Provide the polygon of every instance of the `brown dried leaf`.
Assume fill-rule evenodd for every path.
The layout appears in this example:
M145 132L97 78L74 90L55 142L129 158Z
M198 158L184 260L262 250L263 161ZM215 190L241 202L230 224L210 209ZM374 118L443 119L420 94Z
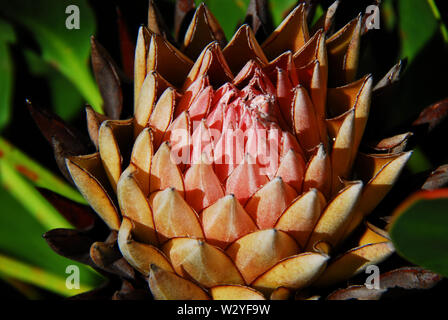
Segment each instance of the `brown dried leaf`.
M185 33L189 23L194 14L195 9L195 5L194 0L176 0L175 12L174 19L174 33L177 41L180 42Z
M435 171L431 172L430 176L427 179L421 188L421 189L426 190L433 190L437 189L442 188L448 185L448 163L437 168Z
M374 86L373 91L376 95L380 93L384 90L390 87L394 84L399 81L405 68L407 63L407 59L402 59L388 71L388 73Z
M136 273L135 275L135 269L131 266L129 264L126 259L122 257L116 261L106 268L104 270L113 274L115 274L123 278L134 280L135 280Z
M80 204L62 196L52 191L42 188L38 188L38 191L75 227L78 229L84 229L92 227L94 223L95 219L95 214L90 207Z
M403 267L405 268L396 269L388 272L380 276L380 289L369 289L363 285L358 285L350 286L344 289L340 289L330 294L327 298L329 300L347 300L351 299L364 300L379 300L386 292L391 293L396 289L417 290L430 289L436 285L441 279L441 277L433 272L416 267Z
M330 294L327 298L327 300L348 300L352 299L361 300L379 300L384 292L388 291L384 289L372 290L367 289L364 285L353 285L346 288L338 290Z
M252 29L258 42L262 43L273 30L273 23L271 13L270 13L267 0L251 0L248 6L245 19L243 24L248 24Z
M413 136L413 132L407 132L407 133L396 135L392 137L386 138L374 143L369 145L373 150L377 152L388 153L398 153L403 152L406 148L409 139Z
M116 248L113 243L98 242L94 242L90 248L90 255L95 264L101 268L106 268L123 256L120 253Z
M312 29L312 33L314 33L318 31L321 27L324 31L324 32L330 35L333 33L332 31L334 27L334 22L336 15L335 15L340 2L340 0L336 0L319 19L314 25Z
M413 123L414 126L424 125L427 124L428 126L428 131L431 131L446 119L448 115L448 98L447 98L432 105L424 109Z
M156 4L154 0L150 0L149 2L148 13L148 28L150 32L156 34L160 35L169 40L170 40L171 36L168 28L164 21L163 17Z
M137 289L129 282L125 280L123 280L121 288L115 292L112 298L112 300L142 300L149 299L152 297L151 296L148 290L141 289Z
M123 70L125 74L129 81L133 78L134 72L134 59L135 45L129 33L129 29L125 21L122 16L121 11L117 8L116 10L117 14L117 21L119 36L119 41L121 53L121 58Z
M380 279L381 282L384 287L391 288L398 287L406 289L429 289L435 286L442 278L441 276L431 271L422 268L416 267L405 267L390 271L382 275Z
M123 99L121 87L121 82L117 70L118 69L110 56L103 46L92 36L91 39L91 45L92 65L94 73L103 101L103 108L107 116L113 119L119 119L123 105Z
M97 242L93 243L90 249L90 256L95 265L101 269L107 272L118 275L125 278L130 279L134 279L135 275L135 271L134 270L123 257L120 252L116 240L116 232L113 232L112 238L115 238L115 241Z
M71 127L56 115L46 110L38 108L32 105L30 101L27 101L27 106L32 117L43 135L53 148L55 159L59 169L66 179L71 183L73 183L70 175L65 165L65 157L89 153L90 144L88 140L75 129Z
M77 154L73 152L71 152L65 149L62 143L55 138L53 136L52 143L55 161L60 171L66 179L68 181L72 184L74 184L74 183L68 170L65 164L65 158L72 156L76 156Z
M89 144L87 139L83 136L75 129L71 127L55 114L51 113L50 111L33 106L31 102L27 99L26 103L29 111L33 119L43 135L50 144L52 144L53 138L60 142L67 152L72 152L76 154L83 154L87 152Z
M89 252L91 246L94 242L94 239L85 232L83 231L68 229L54 229L45 233L43 237L47 242L51 249L61 256L80 262L84 264L92 265L93 263L90 257Z

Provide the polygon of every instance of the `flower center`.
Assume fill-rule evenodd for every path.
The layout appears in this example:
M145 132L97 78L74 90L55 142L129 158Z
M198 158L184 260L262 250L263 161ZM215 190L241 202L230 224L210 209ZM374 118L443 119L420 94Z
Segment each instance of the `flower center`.
M187 112L179 113L168 130L168 140L171 146L171 160L179 166L189 184L195 178L194 187L207 190L207 185L216 185L215 180L223 186L226 194L235 194L242 204L254 193L276 177L281 178L300 193L305 164L302 149L286 123L280 109L275 87L267 75L259 68L250 69L245 67L235 79L233 83L226 83L216 90L209 86L207 79L198 79L186 91L178 106ZM204 165L211 166L206 170L197 168ZM197 175L202 175L202 177L192 178Z

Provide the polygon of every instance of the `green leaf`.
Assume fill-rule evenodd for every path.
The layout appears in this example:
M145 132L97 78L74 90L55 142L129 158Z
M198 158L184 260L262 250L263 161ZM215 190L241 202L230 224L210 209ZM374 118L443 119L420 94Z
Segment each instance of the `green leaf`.
M383 24L385 29L389 32L393 32L394 28L396 27L397 21L397 15L394 6L393 2L389 0L386 0L381 3L382 18L385 22L382 21Z
M0 43L13 43L16 41L16 37L13 29L11 25L2 19L0 19Z
M411 262L445 276L448 276L448 189L441 189L432 191L419 191L406 200L397 210L394 214L394 219L391 225L389 232L397 252L402 256Z
M445 43L448 43L448 29L442 18L439 10L435 2L435 0L427 0L430 7L432 11L434 16L438 21L440 25L440 31L443 37Z
M26 208L4 189L0 187L0 202L2 206L0 213L0 253L14 259L18 260L23 264L37 268L41 270L45 273L51 274L60 278L68 276L65 272L68 265L77 265L80 269L80 281L82 290L87 290L98 285L102 281L102 277L96 273L93 269L60 256L53 252L42 237L42 234L48 230L30 215ZM66 295L72 295L77 293L73 289L68 292L66 288L59 286L48 287L51 283L41 282L41 278L33 273L29 273L26 268L11 268L11 265L5 266L4 262L9 260L3 259L0 263L0 273L7 276L34 284L50 290L58 288L57 292ZM21 265L11 264L16 267Z
M23 177L6 161L2 159L0 162L0 182L13 196L21 202L24 206L47 230L57 228L70 228L72 227L58 211L34 188L35 187Z
M422 149L418 147L413 150L413 156L412 156L407 164L408 169L413 173L418 173L427 170L431 169L432 166L429 160L422 150Z
M207 5L219 22L228 40L232 38L238 24L243 22L245 17L246 11L249 4L250 0L195 0L196 7L203 2ZM273 19L274 25L278 26L286 16L286 13L297 4L297 0L270 0L269 4Z
M437 30L437 21L433 14L430 6L426 0L411 0L406 1L397 1L399 20L399 27L402 40L402 44L401 57L407 57L410 63L414 59L430 40Z
M88 64L90 49L90 35L94 34L95 28L93 13L86 0L43 0L39 1L17 0L4 2L0 8L5 15L17 21L22 24L32 33L40 47L43 60L52 65L63 74L66 78L72 82L83 96L97 111L101 112L102 99L89 68ZM66 29L66 20L70 15L65 13L66 9L70 5L75 5L79 7L80 13L80 29Z
M315 24L325 12L321 5L319 3L316 7L316 9L310 25L312 26L316 25Z
M84 99L75 86L70 81L33 51L24 49L24 54L25 58L32 73L43 78L48 82L51 90L52 104L54 112L64 120L69 120L78 115L84 104Z
M228 40L232 38L238 24L243 22L245 17L246 11L249 4L250 0L195 0L196 7L203 2L207 5L219 22ZM286 16L290 9L293 9L297 2L296 0L270 0L269 4L272 15L274 26L278 26Z
M9 44L15 42L15 34L12 28L8 23L1 19L0 20L0 75L1 73L0 82L0 130L9 122L11 114L11 109L13 85L13 68L11 56L9 50Z
M75 189L33 160L17 148L0 136L0 159L7 161L11 165L19 172L24 175L36 186L45 188L80 203L86 204L85 200L79 192Z
M66 279L64 276L51 273L39 268L24 263L0 254L0 273L4 276L8 276L24 282L32 284L67 297L71 296L92 290L95 286L85 285L79 285L79 288L69 288L66 284Z
M292 9L297 5L297 1L295 0L271 0L273 1L269 1L270 8L272 13L274 25L277 26L280 24L287 15L290 9Z
M54 112L64 120L69 120L74 118L78 116L80 112L84 112L85 102L83 98L77 89L74 85L59 73L53 71L48 75L47 80L49 81L49 85L51 89L52 103Z
M206 1L199 0L195 0L196 6L203 2L207 5L220 24L226 36L227 40L231 39L235 31L238 24L243 22L249 1L250 0L204 0Z

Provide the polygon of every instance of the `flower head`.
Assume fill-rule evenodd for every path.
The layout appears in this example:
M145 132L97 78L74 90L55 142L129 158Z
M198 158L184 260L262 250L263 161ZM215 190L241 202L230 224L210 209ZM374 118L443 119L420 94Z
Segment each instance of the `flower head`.
M120 251L128 263L147 278L151 292L158 299L245 299L284 298L293 292L309 286L319 287L345 280L372 264L382 261L392 253L393 249L385 232L369 224L354 250L338 255L339 247L384 197L395 181L410 155L398 147L389 153L371 155L358 152L368 117L372 90L372 77L368 75L355 81L363 19L359 16L330 37L326 35L331 19L331 11L325 15L317 31L309 31L306 21L306 6L302 4L293 9L277 29L260 44L251 26L243 24L227 44L218 23L206 6L198 6L188 27L180 51L167 40L155 10L150 11L149 28L140 27L135 56L134 95L134 117L127 120L107 119L88 108L89 133L98 150L95 154L67 157L66 164L73 181L92 207L112 230L117 231Z

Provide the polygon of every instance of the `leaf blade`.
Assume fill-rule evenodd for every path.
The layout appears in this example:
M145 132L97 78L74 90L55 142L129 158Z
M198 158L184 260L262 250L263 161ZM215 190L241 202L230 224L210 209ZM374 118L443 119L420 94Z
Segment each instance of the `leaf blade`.
M13 67L12 60L8 45L10 43L15 43L15 34L10 24L1 19L0 20L0 74L3 74L0 78L0 129L7 125L10 119L11 115L11 109L13 85L14 78L13 73Z
M420 191L414 194L410 197L395 211L390 229L390 235L398 253L410 261L428 269L446 276L448 275L448 252L447 248L448 238L448 215L446 209L448 206L448 189L439 189L432 191Z
M0 214L0 253L28 265L37 267L47 272L63 277L68 276L64 273L68 265L75 265L79 267L80 271L80 283L89 286L96 286L100 283L101 277L92 269L81 264L65 258L54 253L41 236L47 230L37 220L33 218L23 205L4 189L0 187L0 202L2 205L2 210Z
M15 170L7 161L1 160L0 163L0 181L14 197L20 201L28 210L42 225L48 229L58 228L62 227L69 228L72 226L59 214L55 208L48 203L30 183Z
M0 9L2 13L16 21L17 21L31 31L40 47L43 59L52 65L62 73L66 78L72 82L83 96L94 109L101 113L101 109L102 99L88 66L88 60L90 51L89 36L95 32L95 24L92 11L85 0L77 0L73 1L65 0L58 1L50 0L43 0L38 2L31 2L23 0L5 2ZM74 5L79 6L81 29L67 29L65 21L69 16L65 12L66 7L70 5Z
M46 188L79 203L86 204L86 202L79 192L57 177L52 173L29 157L20 150L8 142L7 140L0 136L0 158L5 160L12 165L19 171L33 182L36 186Z
M0 272L2 275L11 277L40 287L67 297L70 296L92 290L95 287L81 283L79 289L69 289L66 285L66 279L60 276L31 265L22 262L12 258L0 254Z

